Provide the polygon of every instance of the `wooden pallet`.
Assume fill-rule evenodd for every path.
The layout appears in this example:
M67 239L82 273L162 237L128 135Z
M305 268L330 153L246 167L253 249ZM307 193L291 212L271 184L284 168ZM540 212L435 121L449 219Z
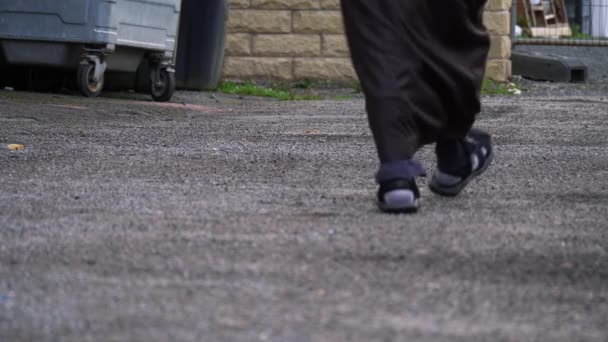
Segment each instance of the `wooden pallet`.
M572 35L571 29L569 25L552 25L554 26L542 27L534 27L530 28L532 37L547 37L551 38L568 37Z
M564 0L542 0L540 4L533 5L531 0L517 0L517 13L524 13L523 16L530 25L530 34L534 37L552 37L571 36L572 34L568 21Z

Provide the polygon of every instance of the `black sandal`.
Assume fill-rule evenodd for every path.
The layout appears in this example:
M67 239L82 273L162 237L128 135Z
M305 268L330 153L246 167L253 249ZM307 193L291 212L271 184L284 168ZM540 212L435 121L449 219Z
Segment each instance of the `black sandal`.
M468 185L471 180L480 175L487 170L491 163L494 155L492 147L491 137L488 133L476 129L472 129L465 138L464 145L471 160L467 164L467 169L463 172L446 172L439 169L435 171L429 184L430 190L438 195L452 197L456 196Z

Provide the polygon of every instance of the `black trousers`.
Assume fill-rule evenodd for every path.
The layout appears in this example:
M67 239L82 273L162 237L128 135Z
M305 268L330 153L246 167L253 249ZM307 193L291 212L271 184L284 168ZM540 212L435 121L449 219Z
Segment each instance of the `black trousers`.
M482 13L485 0L341 0L346 32L354 66L363 88L370 127L373 134L381 162L410 159L422 145L442 140L462 139L471 128L480 109L480 94L490 42L488 33L482 23Z

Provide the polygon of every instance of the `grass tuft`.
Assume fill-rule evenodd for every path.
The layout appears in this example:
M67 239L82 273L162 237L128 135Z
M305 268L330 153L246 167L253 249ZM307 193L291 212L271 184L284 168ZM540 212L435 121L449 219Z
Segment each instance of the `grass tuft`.
M483 81L481 93L483 95L520 95L522 91L519 86L513 83L502 83L493 81L489 79L486 79Z
M225 81L220 84L218 89L220 92L228 94L235 94L249 96L269 97L284 101L292 101L315 100L321 99L318 95L311 94L303 95L294 94L288 90L275 87L265 87L257 85L250 81L242 83L231 81Z

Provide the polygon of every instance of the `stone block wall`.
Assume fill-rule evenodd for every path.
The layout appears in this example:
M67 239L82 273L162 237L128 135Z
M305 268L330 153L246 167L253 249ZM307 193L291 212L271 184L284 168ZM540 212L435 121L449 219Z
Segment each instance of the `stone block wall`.
M346 42L338 0L230 0L230 10L226 54L222 77L232 79L268 78L284 81L292 81L300 79L316 79L338 81L356 80L356 76L352 67ZM509 37L511 0L489 0L484 19L492 37L492 44L486 76L498 81L503 81L509 78L511 74L510 54L511 44Z
M511 50L512 46L510 37L511 25L511 16L510 11L512 4L512 0L488 0L484 16L484 22L491 36L491 46L486 71L486 77L499 82L507 81L511 76Z

